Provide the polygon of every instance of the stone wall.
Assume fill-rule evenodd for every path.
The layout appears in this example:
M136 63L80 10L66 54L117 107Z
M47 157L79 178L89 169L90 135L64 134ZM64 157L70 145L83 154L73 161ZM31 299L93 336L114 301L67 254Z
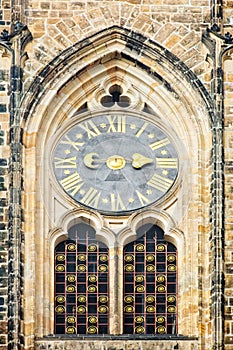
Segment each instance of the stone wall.
M0 348L4 349L7 342L7 316L8 312L7 308L8 298L8 188L8 173L9 147L8 143L9 131L9 94L10 68L11 58L8 52L0 47L0 124ZM6 11L3 11L3 18L7 17Z
M137 1L82 1L78 2L74 1L28 1L25 11L27 23L32 33L34 40L25 69L25 75L28 79L61 52L75 43L103 29L114 25L126 27L145 36L159 43L170 51L179 58L198 75L206 74L204 63L205 57L201 40L202 31L207 28L210 19L209 0L195 0L191 1L187 0L159 0L155 1L147 0L143 1L139 0Z
M8 27L11 23L11 2L8 0L2 0L0 3L0 28L8 28Z
M201 329L200 336L208 347L210 334L208 326L209 315L208 306L210 293L208 268L209 226L209 200L210 184L207 180L212 168L209 164L209 159L212 142L209 127L210 118L202 100L196 91L200 85L197 84L191 71L168 52L161 50L160 46L152 42L144 43L145 37L117 27L112 27L93 36L84 42L75 45L58 57L53 66L49 66L38 76L39 86L34 85L29 97L35 106L35 112L29 111L28 119L24 135L25 159L30 159L30 165L25 162L24 173L28 181L25 185L25 221L24 226L27 238L25 248L28 253L35 244L37 258L35 268L37 277L36 304L34 311L36 315L36 327L34 323L32 304L35 293L30 287L33 283L33 275L28 267L33 268L33 258L25 267L28 273L25 279L25 312L25 321L27 325L27 344L29 348L29 337L32 333L39 337L53 333L53 291L50 254L53 249L54 235L64 231L62 214L66 215L67 221L70 214L78 216L81 212L94 221L93 212L89 213L84 209L78 208L76 213L70 212L73 207L62 195L61 191L57 192L51 177L44 154L49 154L52 144L48 137L57 133L61 125L65 126L80 105L87 102L91 112L95 113L101 107L99 103L99 91L104 91L105 83L120 81L127 94L127 89L159 111L160 116L165 116L187 147L188 169L182 178L184 188L178 187L176 194L178 200L170 204L167 215L171 215L176 223L176 228L183 232L180 237L179 287L181 291L179 310L179 327L181 334L194 336ZM113 226L114 219L98 219L98 234L104 235L106 240L108 229ZM116 224L114 228L117 241L125 236L119 231L122 227ZM32 217L37 192L37 218ZM187 183L190 183L191 200L187 202ZM122 219L126 233L130 228L127 219ZM143 220L151 215L158 220L157 216L149 211L143 215ZM186 87L182 84L188 71L189 76ZM196 148L200 148L201 156L197 158ZM39 180L36 187L34 180L35 176ZM40 198L47 197L48 203ZM153 209L162 210L165 206ZM37 159L37 168L33 167ZM111 322L115 319L111 313ZM131 225L135 228L132 217ZM200 277L199 288L197 275ZM198 234L201 240L198 245ZM55 65L62 67L60 71ZM169 104L166 102L169 94ZM201 174L197 179L196 173ZM116 49L122 53L115 53ZM47 272L44 277L42 271ZM176 62L176 68L172 65ZM56 203L55 207L50 203ZM198 217L198 207L200 212ZM119 281L118 286L122 286ZM42 176L45 180L41 181Z
M69 350L73 349L82 350L173 350L177 349L182 350L198 350L198 344L196 340L170 340L166 339L166 340L161 337L160 341L150 340L151 341L140 340L142 341L133 340L135 341L125 340L119 340L121 341L113 340L94 340L90 341L80 340L67 340L59 341L57 338L51 341L47 340L40 340L36 341L35 350Z
M233 189L232 185L233 181L233 131L232 127L233 115L233 73L232 58L233 60L232 50L229 50L227 54L224 57L224 62L223 66L224 70L224 92L225 98L224 105L225 107L224 112L225 116L224 121L224 138L225 160L225 226L225 274L225 295L226 299L225 314L226 349L231 349L233 342L233 266L233 236L232 232L233 226L233 220L232 222L233 213L232 209L233 197L232 193Z
M211 336L214 349L222 349L222 332L225 332L225 350L231 350L233 341L233 291L232 198L233 134L232 130L233 112L233 74L232 63L233 57L232 48L233 42L230 35L233 34L233 9L232 0L219 1L199 0L168 0L88 1L58 0L42 1L0 0L0 33L4 30L11 32L10 24L19 20L27 25L33 36L33 41L26 47L27 55L18 47L14 48L16 55L22 55L20 62L23 73L23 88L22 101L28 98L27 90L32 82L39 87L42 77L35 83L35 78L42 72L46 75L46 70L53 66L55 59L74 47L79 42L81 47L85 41L107 28L114 26L127 28L134 35L140 34L145 43L155 42L161 46L164 51L168 50L187 66L187 74L189 70L198 77L212 97L218 117L218 122L214 127L214 132L224 127L224 153L221 145L222 139L215 139L220 150L215 156L219 156L217 170L212 174L211 157L205 149L200 149L201 160L196 169L199 178L198 187L200 201L190 221L185 216L181 225L189 227L188 223L192 222L192 228L198 227L198 258L196 262L192 255L192 240L188 243L190 251L186 258L188 268L194 272L198 263L197 275L199 290L191 295L190 289L186 291L187 299L193 297L199 300L199 314L188 305L186 309L186 319L198 326L200 339L198 346L196 340L156 342L136 341L110 341L94 342L81 341L77 342L69 340L37 340L36 349L103 349L107 350L152 349L200 349L209 349ZM8 342L7 336L8 272L8 167L10 155L9 146L9 114L11 57L3 45L0 45L0 243L0 349L6 349ZM31 321L21 327L21 333L27 335L26 348L33 348L34 324L40 322L40 333L43 333L43 321L47 328L49 322L49 300L46 299L46 316L35 312L35 275L33 278L36 250L42 243L35 238L40 236L42 226L50 227L46 214L39 216L45 221L36 226L36 221L41 211L40 197L35 197L33 171L39 171L40 164L36 164L35 134L26 135L30 140L26 146L25 154L33 165L24 181L28 196L24 203L27 220L24 227L29 243L21 255L22 263L27 262L26 272L27 288L24 292L24 304L26 312ZM221 328L222 324L223 282L225 289L225 328ZM212 301L209 297L211 287L210 278L212 278L212 291L215 297L212 309L213 313L209 316L209 305ZM214 28L207 46L203 39L203 33L210 28ZM212 202L210 196L210 184L217 173L218 181L212 184L213 195ZM224 90L221 84L222 67L224 71ZM225 194L224 209L218 206ZM101 57L97 48L92 48L96 57ZM73 68L65 74L72 76L75 72ZM217 220L212 211L219 209ZM211 223L216 235L212 236L210 229ZM224 176L224 193L220 184ZM209 250L209 239L212 240L212 251ZM189 111L192 116L194 106L190 105ZM41 265L36 272L44 273ZM225 49L223 58L224 64L219 58ZM61 96L53 100L54 107ZM21 291L14 290L16 298ZM23 104L22 112L29 108ZM212 209L208 210L208 203L212 203ZM159 72L160 68L158 64L154 69ZM62 91L69 93L69 86ZM194 287L196 282L193 277L192 283ZM210 169L206 173L202 167ZM39 261L43 261L43 256L39 256ZM224 163L224 175L221 171ZM217 327L213 317L218 321ZM223 101L224 109L220 108ZM86 84L83 90L88 90Z

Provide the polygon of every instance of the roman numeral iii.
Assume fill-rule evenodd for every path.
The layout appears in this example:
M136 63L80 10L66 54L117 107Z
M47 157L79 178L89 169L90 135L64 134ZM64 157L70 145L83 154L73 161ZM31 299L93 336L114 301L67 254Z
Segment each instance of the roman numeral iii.
M156 167L163 168L177 168L178 166L178 159L176 158L156 158Z
M155 175L146 183L150 186L162 192L166 192L170 187L172 185L173 181L169 179L164 177L157 174L153 174Z

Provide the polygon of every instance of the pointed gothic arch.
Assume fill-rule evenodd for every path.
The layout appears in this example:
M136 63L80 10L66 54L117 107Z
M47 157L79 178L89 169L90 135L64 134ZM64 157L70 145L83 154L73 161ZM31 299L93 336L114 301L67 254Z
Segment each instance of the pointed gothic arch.
M37 104L41 104L48 90L54 91L54 95L50 92L50 101L58 93L84 72L91 67L102 64L118 58L125 62L127 67L132 66L137 67L139 71L145 71L148 76L151 76L154 81L164 86L168 93L186 102L191 98L189 95L194 93L193 98L196 98L197 106L205 109L210 123L213 118L213 108L211 100L208 93L201 82L197 77L186 65L170 52L159 44L139 34L118 26L113 26L97 33L75 44L62 52L45 67L32 82L22 103L21 110L22 119L26 120L34 115Z
M203 190L198 177L203 177L207 189L211 186L206 179L211 171L206 164L210 158L212 144L210 131L213 115L212 105L207 92L196 76L181 62L176 57L156 43L140 35L116 26L100 32L74 45L63 52L41 71L31 85L21 105L24 151L25 158L32 162L23 164L28 181L25 185L25 229L27 236L25 244L25 253L30 255L30 250L39 234L40 242L36 244L37 266L33 267L35 274L31 279L34 284L37 279L36 296L31 294L29 280L25 284L25 313L30 306L27 302L27 295L33 300L33 311L36 315L36 336L49 335L53 330L53 322L49 308L52 302L51 275L46 275L51 245L47 242L50 230L62 231L62 219L73 211L73 203L57 193L49 176L49 153L60 130L78 120L88 113L105 110L105 106L101 103L103 97L109 94L113 86L121 86L123 92L131 102L129 109L148 113L152 119L165 124L180 141L184 149L184 157L187 161L181 182L172 200L157 208L158 213L167 212L174 222L174 231L179 226L185 237L183 246L187 255L190 248L188 237L197 248L199 235L210 228L201 214L202 225L197 226L193 218L197 213L197 203L201 199L203 213L208 213L208 203L201 197ZM179 309L183 333L197 335L197 323L189 321L195 319L197 315L191 314L184 302ZM100 230L103 234L108 231L112 237L122 230L124 221L116 218L112 220L102 219ZM180 275L186 300L191 301L198 307L198 298L194 291L197 281L192 280L191 293L187 292L189 282ZM198 271L193 271L188 261L189 257L182 253L183 260L178 264L186 264L185 269L192 275L196 275ZM90 211L83 209L86 215L94 222L98 221L95 214ZM38 312L38 300L44 300ZM30 317L24 322L31 323ZM33 199L33 207L29 206ZM36 216L32 214L35 210Z

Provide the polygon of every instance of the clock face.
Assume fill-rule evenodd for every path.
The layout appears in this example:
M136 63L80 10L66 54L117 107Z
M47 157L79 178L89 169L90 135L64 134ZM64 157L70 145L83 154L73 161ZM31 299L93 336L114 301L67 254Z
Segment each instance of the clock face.
M136 116L118 113L110 113L87 119L73 126L60 138L55 147L52 158L54 174L59 184L66 193L76 201L83 205L111 215L125 214L147 206L155 202L165 195L171 188L177 176L178 170L178 154L170 138L159 128L149 121Z

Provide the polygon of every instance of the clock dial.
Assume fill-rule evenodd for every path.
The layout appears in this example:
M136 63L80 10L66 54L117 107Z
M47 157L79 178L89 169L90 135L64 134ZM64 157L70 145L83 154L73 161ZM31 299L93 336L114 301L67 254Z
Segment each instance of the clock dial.
M115 214L124 214L149 205L155 202L165 195L171 188L177 176L178 170L178 154L170 138L159 128L151 122L137 116L111 113L89 118L73 126L60 138L55 147L52 158L54 174L59 184L68 195L81 204L104 213Z

